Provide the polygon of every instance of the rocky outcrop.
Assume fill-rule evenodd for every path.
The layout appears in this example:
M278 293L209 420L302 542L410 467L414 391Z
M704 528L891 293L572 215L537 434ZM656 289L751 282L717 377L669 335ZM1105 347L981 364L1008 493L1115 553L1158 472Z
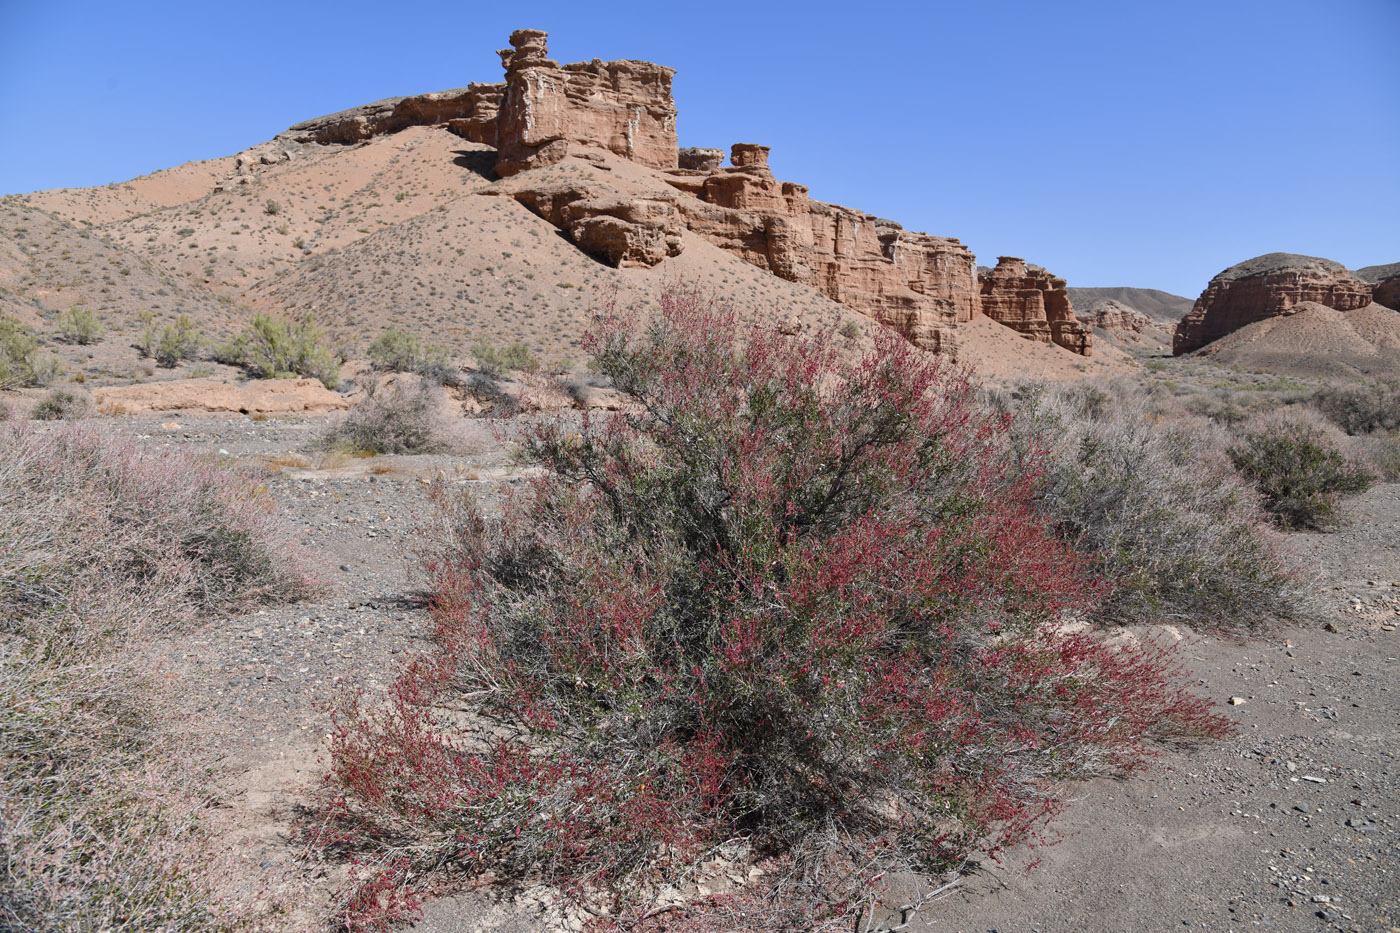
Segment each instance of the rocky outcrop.
M708 173L714 171L722 164L724 156L723 150L714 148L687 147L679 150L678 155L678 167L681 169Z
M412 96L389 98L356 108L297 124L279 136L299 143L346 144L359 142L381 134L396 132L411 126L460 122L459 135L490 145L495 145L494 127L497 110L505 85L472 84L467 87Z
M972 319L978 304L974 256L959 240L905 231L899 224L848 208L811 199L806 186L776 180L768 166L769 147L740 142L731 148L731 167L717 168L698 179L690 172L676 172L668 176L675 187L696 197L679 199L678 205L687 229L781 278L815 287L833 300L891 326L920 347L951 352L955 348L954 327Z
M1042 268L1029 265L1021 258L1001 256L995 268L981 276L979 286L982 314L1016 331L1028 339L1055 344L1085 356L1092 355L1092 336L1088 328L1076 318L1067 290L1065 279L1054 276Z
M505 176L562 160L575 147L600 147L637 163L655 168L677 167L676 111L670 88L675 69L640 61L587 62L561 65L547 58L546 33L536 30L518 30L509 37L512 48L500 52L507 77L497 122L498 175Z
M1355 277L1371 285L1373 302L1394 310L1400 310L1400 263L1371 266L1356 270Z
M674 203L670 200L625 196L597 186L568 183L548 183L513 191L511 195L530 210L563 231L580 249L615 267L649 267L681 252L683 223Z
M1300 303L1313 302L1342 312L1366 307L1372 301L1372 287L1349 273L1341 264L1326 259L1282 253L1271 253L1246 261L1223 271L1212 279L1191 310L1176 327L1173 342L1173 355L1191 352L1244 326L1273 317L1289 314Z

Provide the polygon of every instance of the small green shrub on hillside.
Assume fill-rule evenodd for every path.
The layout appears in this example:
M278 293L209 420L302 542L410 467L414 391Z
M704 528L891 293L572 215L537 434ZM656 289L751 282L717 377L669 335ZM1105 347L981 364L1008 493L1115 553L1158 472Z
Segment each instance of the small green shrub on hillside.
M1349 462L1340 449L1315 425L1289 418L1280 418L1248 434L1243 442L1230 448L1229 455L1237 470L1257 486L1264 498L1264 507L1279 525L1286 528L1324 530L1336 524L1341 495L1364 492L1374 483L1374 476L1362 467Z
M17 320L8 316L0 315L0 389L6 389L46 385L57 375L60 367L55 358L39 355L37 339Z
M166 325L161 331L154 348L153 355L159 365L166 368L172 368L181 360L196 359L202 340L194 324L186 315L181 315L173 325Z
M540 368L540 362L523 342L515 342L500 350L488 341L480 341L471 348L479 370L492 376L498 376L509 371L535 372Z
M372 366L376 371L415 373L442 383L453 374L447 362L447 352L445 348L434 345L426 345L415 335L391 329L385 331L371 343L367 351Z
M335 358L323 344L324 333L308 314L289 320L278 319L266 314L256 314L248 330L216 350L214 356L219 362L245 367L252 375L262 378L292 378L299 377L318 378L327 388L334 389L339 385L339 367Z
M82 306L73 306L61 316L58 324L59 338L65 342L80 345L88 345L98 342L106 332L106 328L94 312Z

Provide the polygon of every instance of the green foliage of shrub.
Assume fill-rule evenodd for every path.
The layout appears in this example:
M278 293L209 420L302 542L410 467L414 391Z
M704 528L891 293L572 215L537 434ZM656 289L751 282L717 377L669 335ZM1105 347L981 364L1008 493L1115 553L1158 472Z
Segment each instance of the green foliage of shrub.
M197 356L202 340L193 322L185 315L180 315L175 323L164 327L155 343L153 355L159 365L166 368L173 368L179 361L193 359Z
M1243 629L1257 626L1274 617L1294 617L1307 611L1301 588L1277 549L1254 490L1232 470L1212 427L1191 418L1167 419L1149 396L1121 386L1108 390L1090 385L1078 387L1027 386L999 403L1013 414L1013 435L1022 454L1033 449L1044 460L1039 480L1039 508L1054 522L1061 536L1091 557L1095 570L1115 584L1093 613L1099 619L1126 622L1184 620L1209 627Z
M308 314L289 320L278 319L266 314L256 314L246 332L216 350L213 357L220 362L244 367L253 375L262 378L290 378L303 377L319 379L327 388L336 389L339 383L339 368L337 360L322 343L324 332Z
M1349 435L1361 435L1381 431L1394 431L1400 428L1400 381L1383 381L1370 384L1336 384L1319 389L1312 400L1314 406Z
M46 385L55 378L60 368L56 359L38 354L38 340L17 319L0 314L0 389L6 389Z
M447 362L447 351L443 347L425 344L415 335L391 329L385 331L371 343L367 351L372 366L376 371L415 373L442 383L453 374Z
M1374 477L1363 468L1350 462L1342 452L1317 426L1283 416L1248 434L1242 442L1227 451L1236 469L1259 489L1264 499L1264 507L1280 526L1291 529L1327 530L1338 521L1338 506L1342 495L1364 492L1374 483Z
M106 327L94 312L82 306L73 306L60 317L58 326L59 338L64 342L80 345L89 345L98 342L106 332Z
M144 358L154 358L159 336L154 320L154 316L150 310L143 310L138 313L138 322L140 326L140 330L133 346Z
M517 341L501 350L488 341L479 341L471 348L480 371L492 376L498 376L510 371L536 372L540 367L540 363L525 343Z

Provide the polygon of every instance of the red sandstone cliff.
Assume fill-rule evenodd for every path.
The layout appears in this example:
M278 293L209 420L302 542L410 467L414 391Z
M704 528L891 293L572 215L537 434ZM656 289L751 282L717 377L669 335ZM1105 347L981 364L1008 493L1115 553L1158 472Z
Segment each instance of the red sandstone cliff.
M1022 258L1002 256L998 258L998 266L980 278L981 311L988 317L1019 332L1026 338L1046 343L1053 343L1086 356L1092 355L1092 336L1088 328L1076 318L1067 290L1066 281L1038 267L1029 267Z
M1173 355L1191 352L1242 327L1268 318L1287 314L1301 302L1314 302L1343 312L1364 307L1372 301L1372 287L1351 275L1341 264L1325 259L1281 253L1271 253L1246 261L1223 271L1212 279L1191 310L1176 327L1173 343Z

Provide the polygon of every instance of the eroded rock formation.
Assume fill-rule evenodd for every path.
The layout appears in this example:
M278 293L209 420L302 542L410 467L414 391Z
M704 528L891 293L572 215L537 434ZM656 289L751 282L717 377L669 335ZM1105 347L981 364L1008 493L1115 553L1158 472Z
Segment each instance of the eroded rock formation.
M1221 272L1212 279L1191 310L1176 327L1173 342L1174 356L1190 352L1251 323L1288 313L1301 302L1314 302L1339 311L1347 311L1364 307L1372 301L1371 285L1354 277L1339 263L1320 258L1281 253L1271 253L1246 261Z
M955 349L954 326L970 320L978 308L975 256L958 240L905 231L899 224L848 208L811 199L805 186L776 180L768 166L769 147L740 142L731 148L731 167L716 169L698 179L692 172L673 172L668 178L675 187L696 197L677 201L687 229L781 278L815 287L832 299L891 326L920 347L946 351Z
M560 229L582 250L615 267L652 267L667 257L679 254L683 248L682 232L684 224L674 202L669 199L629 197L599 186L569 183L546 183L515 190L509 194L533 212Z
M518 30L509 37L512 48L500 52L507 74L497 122L498 174L504 176L562 160L573 147L600 147L635 162L655 168L674 168L677 164L676 110L670 90L674 69L642 61L587 62L561 65L547 58L546 33L536 30Z
M981 310L988 317L1016 331L1028 339L1055 344L1085 356L1092 355L1092 336L1088 328L1076 318L1068 293L1065 279L1054 276L1040 267L1030 266L1021 258L1001 256L995 268L982 275L980 281Z
M1400 262L1384 265L1370 266L1356 270L1355 277L1372 286L1372 301L1391 309L1400 311Z
M280 136L299 143L348 144L362 141L377 135L395 132L413 126L460 122L463 129L458 134L489 145L495 145L495 119L505 84L472 84L464 89L454 89L406 97L391 98L294 125ZM478 128L470 133L465 131L468 125Z

